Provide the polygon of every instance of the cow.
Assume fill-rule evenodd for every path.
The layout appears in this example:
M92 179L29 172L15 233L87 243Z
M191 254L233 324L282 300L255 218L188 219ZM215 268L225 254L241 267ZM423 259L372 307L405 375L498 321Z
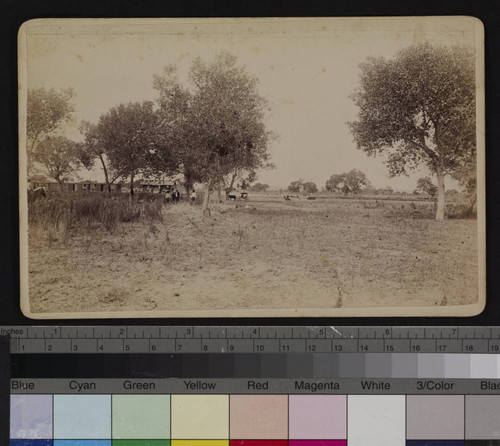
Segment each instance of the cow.
M228 194L227 197L227 199L231 201L235 201L237 197L236 196L235 194Z
M38 198L47 196L46 193L45 187L39 187L35 189L28 189L28 202L31 203L35 202Z
M292 200L292 196L290 195L285 195L284 198L284 200L289 201L291 201Z

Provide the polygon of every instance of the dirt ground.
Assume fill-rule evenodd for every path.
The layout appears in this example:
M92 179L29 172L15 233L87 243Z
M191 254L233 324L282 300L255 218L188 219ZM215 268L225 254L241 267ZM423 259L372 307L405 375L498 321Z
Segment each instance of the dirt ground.
M337 308L385 306L453 305L477 302L477 220L449 220L439 223L407 203L385 202L373 209L356 200L311 200L261 196L247 201L229 202L213 205L210 218L202 218L201 208L183 203L164 205L162 223L123 223L114 234L99 229L79 234L45 233L29 228L29 293L31 313L60 312L167 310Z

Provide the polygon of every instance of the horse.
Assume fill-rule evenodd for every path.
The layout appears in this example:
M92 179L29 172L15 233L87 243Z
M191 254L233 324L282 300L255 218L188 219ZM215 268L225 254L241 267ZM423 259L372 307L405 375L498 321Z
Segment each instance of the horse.
M35 202L38 198L47 196L45 187L38 187L38 188L31 190L33 189L28 189L28 202L31 203Z

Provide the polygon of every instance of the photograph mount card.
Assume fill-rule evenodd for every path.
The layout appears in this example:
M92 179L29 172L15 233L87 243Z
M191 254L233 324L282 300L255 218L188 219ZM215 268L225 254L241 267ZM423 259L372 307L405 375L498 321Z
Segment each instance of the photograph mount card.
M484 79L484 32L482 23L473 17L189 19L37 19L24 23L19 32L19 157L21 309L29 318L192 317L401 316L472 316L482 311L486 298Z

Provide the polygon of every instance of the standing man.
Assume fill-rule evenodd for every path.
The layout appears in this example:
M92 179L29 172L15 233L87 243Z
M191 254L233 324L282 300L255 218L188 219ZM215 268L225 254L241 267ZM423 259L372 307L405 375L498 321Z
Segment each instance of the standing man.
M192 205L194 205L194 203L196 200L197 194L196 196L196 191L193 189L190 195L190 200Z

